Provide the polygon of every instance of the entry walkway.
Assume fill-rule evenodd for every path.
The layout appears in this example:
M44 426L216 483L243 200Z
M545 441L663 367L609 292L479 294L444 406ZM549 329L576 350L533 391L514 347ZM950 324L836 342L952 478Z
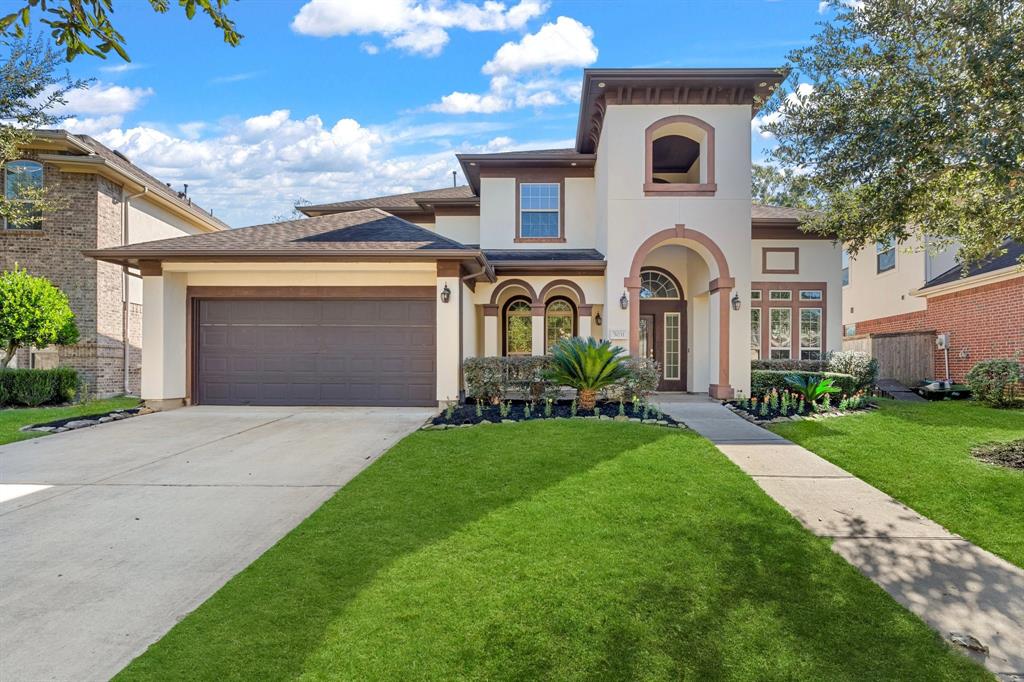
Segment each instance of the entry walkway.
M816 535L833 539L833 549L950 641L952 632L972 636L989 649L988 654L962 649L1004 680L1024 680L1024 570L970 543L815 454L734 414L716 401L660 395L656 400L663 411L713 442L719 450L755 480L774 499Z

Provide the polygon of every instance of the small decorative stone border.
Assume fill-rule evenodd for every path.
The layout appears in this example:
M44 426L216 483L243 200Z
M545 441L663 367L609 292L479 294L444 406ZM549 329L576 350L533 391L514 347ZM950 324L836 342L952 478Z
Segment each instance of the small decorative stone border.
M611 417L603 415L597 416L557 417L544 418L540 417L523 420L503 419L498 422L485 420L475 423L453 424L434 424L435 417L429 418L419 430L442 430L475 427L486 425L493 425L523 423L527 421L568 421L591 420L615 422L629 422L661 426L674 429L688 429L684 423L671 423L667 420L643 419L633 417L619 416Z
M509 400L501 404L451 403L442 411L428 419L421 429L426 430L441 430L489 424L504 424L530 421L585 420L628 422L639 423L675 428L686 428L683 424L664 413L654 404L645 402L625 403L603 400L599 401L593 410L573 409L573 403L564 400L538 401Z
M67 419L55 420L50 422L23 426L20 431L30 432L59 433L93 426L104 423L121 420L136 416L153 412L150 408L144 407L113 410L109 412L75 417Z

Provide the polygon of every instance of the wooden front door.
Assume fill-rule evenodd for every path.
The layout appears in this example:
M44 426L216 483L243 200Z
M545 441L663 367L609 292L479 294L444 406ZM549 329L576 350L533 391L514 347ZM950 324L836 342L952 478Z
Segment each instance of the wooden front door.
M685 302L681 300L643 300L640 304L640 327L638 331L639 347L646 357L656 360L660 364L662 377L658 387L658 391L686 391L686 331Z

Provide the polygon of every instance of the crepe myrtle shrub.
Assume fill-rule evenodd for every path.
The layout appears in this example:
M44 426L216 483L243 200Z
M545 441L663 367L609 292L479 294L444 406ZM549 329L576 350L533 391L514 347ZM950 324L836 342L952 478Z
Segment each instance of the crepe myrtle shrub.
M614 346L608 341L599 342L592 338L571 337L558 342L552 349L552 367L547 373L548 380L559 385L576 388L581 409L594 410L598 392L624 378L628 371L624 365L622 355L625 351L620 347Z
M45 278L32 276L25 270L15 265L14 269L0 273L0 348L3 354L0 358L0 368L7 368L18 349L26 347L44 348L53 345L70 345L78 342L79 334L75 321L75 316L64 293Z
M1023 393L1021 383L1023 379L1020 363L1014 359L995 359L977 362L968 372L964 378L971 390L972 398L983 404L993 407L1010 407L1016 405L1018 393Z
M869 390L874 387L878 377L879 368L878 361L868 353L861 351L836 351L828 355L827 364L827 371L835 373L852 375L856 380L858 389Z
M814 379L830 378L835 386L843 393L852 394L857 391L857 380L853 375L829 372L792 371L770 370L753 370L751 374L751 394L762 396L769 393L774 389L780 391L791 390L791 386L787 381L788 377L798 377Z

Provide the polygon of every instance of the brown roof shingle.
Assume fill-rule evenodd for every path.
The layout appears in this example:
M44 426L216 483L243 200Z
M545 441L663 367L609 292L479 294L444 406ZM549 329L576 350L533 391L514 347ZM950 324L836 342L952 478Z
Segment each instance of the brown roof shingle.
M314 255L328 252L336 255L368 253L421 253L426 256L439 252L464 252L471 256L479 251L378 209L365 209L356 211L147 242L87 252L91 256L103 258L158 258L174 255L228 255L232 256L263 255Z
M473 191L467 185L459 186L362 199L313 205L297 206L298 210L305 212L334 211L349 211L368 208L373 208L401 210L417 210L422 209L416 200L462 199L474 197Z

